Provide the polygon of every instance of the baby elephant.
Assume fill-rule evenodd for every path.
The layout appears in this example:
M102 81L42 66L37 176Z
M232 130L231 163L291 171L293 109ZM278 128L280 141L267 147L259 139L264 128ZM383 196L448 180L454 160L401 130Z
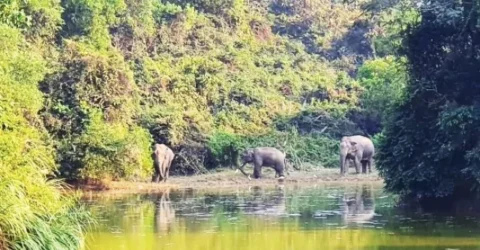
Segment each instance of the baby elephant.
M165 183L169 176L169 170L172 162L175 155L172 150L165 145L163 144L155 144L154 155L154 166L155 172L152 178L152 182L156 182L157 184L160 180L160 176Z
M254 167L254 171L253 175L255 179L261 178L261 169L263 166L268 167L272 167L276 172L276 177L284 178L284 171L286 167L286 157L284 153L279 150L275 148L269 147L256 147L258 148L248 149L242 153L241 158L244 164L238 169L250 179L250 175L246 174L243 170L243 167L248 163L253 163Z

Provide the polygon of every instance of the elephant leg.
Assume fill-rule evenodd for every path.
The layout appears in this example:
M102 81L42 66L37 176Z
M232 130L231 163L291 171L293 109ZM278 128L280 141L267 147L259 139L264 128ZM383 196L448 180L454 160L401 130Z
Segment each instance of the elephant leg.
M367 166L368 162L366 161L361 161L362 167L362 173L365 174L367 173Z
M152 178L152 182L158 183L161 175L160 165L156 160L154 163L154 174Z
M346 175L348 168L346 164L347 164L346 159L340 167L341 172L340 170L340 172L342 176Z
M257 179L261 178L262 175L261 172L263 164L263 160L260 157L256 156L253 161L254 168L254 172L253 174L255 179Z
M275 169L276 173L276 178L278 174L278 177L284 177L284 167L282 163L280 163L276 165Z
M163 162L162 171L163 169L163 175L162 177L164 182L166 182L167 176L167 174L168 160L166 157Z
M168 168L166 172L166 177L168 180L169 176L169 172L171 164L172 163L170 163Z
M168 178L168 169L165 165L164 174L163 182L166 182Z
M340 173L343 177L344 176L348 173L348 165L349 157L348 159L347 155L342 155L341 153L340 158Z
M171 164L171 161L169 161L168 160L167 165L165 169L165 177L164 182L166 182L169 177L169 172Z
M255 179L257 179L261 178L261 165L259 165L255 164L254 168L254 172L253 174Z
M153 177L152 178L152 182L157 183L159 182L160 175L158 174L160 173L154 173Z
M356 156L354 162L355 166L356 174L360 174L360 170L361 164L360 157Z

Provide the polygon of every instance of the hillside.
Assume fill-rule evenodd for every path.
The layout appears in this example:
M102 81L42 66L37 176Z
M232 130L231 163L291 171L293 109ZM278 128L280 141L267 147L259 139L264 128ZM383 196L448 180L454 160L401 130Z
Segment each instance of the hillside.
M41 89L47 96L41 116L47 130L54 140L62 175L96 178L109 177L132 178L149 176L151 170L150 149L153 141L170 145L178 155L174 163L177 171L188 173L205 171L205 166L212 167L232 160L223 158L229 144L238 144L238 150L249 145L269 145L281 147L291 154L293 159L331 167L336 149L335 141L340 135L355 132L356 126L346 119L347 113L357 105L360 86L351 76L355 74L358 64L373 54L367 39L361 40L365 33L351 35L363 21L360 7L321 0L307 2L287 1L221 1L62 1L62 14L51 11L51 17L43 17L50 25L60 29L53 36L56 44L47 51L51 64L51 71L41 83ZM356 42L364 45L345 43L349 36L355 36ZM309 122L313 128L303 131ZM322 135L311 134L317 130L322 131ZM61 14L61 20L53 19Z
M380 131L383 110L398 94L403 82L396 79L403 71L396 59L386 58L371 60L375 55L388 56L395 49L384 40L394 39L400 28L390 23L399 12L391 12L386 4L373 1L355 1L348 3L325 0L296 1L278 0L262 0L132 1L57 0L17 1L11 0L0 5L3 35L19 32L14 48L29 52L31 67L23 70L34 73L27 91L26 85L9 83L6 99L1 104L3 130L10 132L0 135L0 140L8 141L8 134L30 129L37 134L35 144L40 156L49 158L59 168L56 175L68 178L119 179L146 179L152 172L151 148L154 142L168 144L176 153L173 172L186 174L205 172L210 168L234 164L240 151L251 146L274 146L286 151L289 159L298 167L337 167L337 142L342 135L363 134L371 136ZM18 64L11 61L12 66L6 66L6 77L19 77L9 71ZM1 151L8 158L11 153Z

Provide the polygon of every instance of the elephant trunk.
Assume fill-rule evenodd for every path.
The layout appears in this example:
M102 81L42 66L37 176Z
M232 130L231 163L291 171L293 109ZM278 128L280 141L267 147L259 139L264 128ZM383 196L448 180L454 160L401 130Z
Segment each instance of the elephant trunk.
M346 166L347 155L347 152L345 152L341 151L340 154L340 172L343 176L347 171Z
M250 175L244 172L243 168L246 164L245 162L241 167L237 168L241 172L246 176L247 176L250 181L251 179Z

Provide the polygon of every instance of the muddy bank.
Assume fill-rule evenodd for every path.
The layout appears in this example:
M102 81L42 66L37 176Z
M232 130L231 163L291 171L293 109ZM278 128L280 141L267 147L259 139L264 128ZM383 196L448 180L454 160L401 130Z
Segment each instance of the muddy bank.
M264 169L262 179L256 179L248 180L242 173L231 170L225 170L220 172L191 176L171 176L166 183L136 182L112 181L108 182L84 184L74 183L70 183L71 187L75 190L87 192L104 192L133 193L162 191L170 189L188 188L201 189L216 189L237 187L266 186L274 186L278 185L291 186L309 186L319 184L355 184L367 182L382 185L384 180L375 172L367 175L357 175L352 172L348 175L343 177L338 173L338 169L324 169L312 171L295 171L286 176L283 182L274 178L274 172L268 169Z

